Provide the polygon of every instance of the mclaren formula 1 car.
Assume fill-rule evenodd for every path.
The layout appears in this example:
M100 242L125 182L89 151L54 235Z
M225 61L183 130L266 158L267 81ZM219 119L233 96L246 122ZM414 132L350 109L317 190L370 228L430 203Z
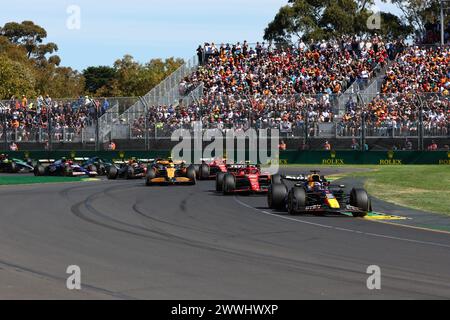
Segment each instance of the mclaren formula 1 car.
M64 158L55 161L51 160L40 160L38 164L34 168L34 172L35 176L56 176L77 177L82 176L95 177L99 174L94 170L92 171L81 166L73 161Z
M158 159L154 161L148 169L146 179L146 186L161 185L196 185L196 171L193 165L187 167L184 162L175 162L171 160Z
M245 165L236 164L232 165L227 165L228 173L220 172L216 175L216 192L222 192L226 195L237 193L263 193L267 192L271 183L271 176L266 173L262 173L259 166L246 164Z
M126 162L114 162L109 168L107 172L107 178L111 180L122 179L140 179L145 177L147 173L147 164L146 164L148 160L139 160L133 159Z
M33 167L30 163L17 159L8 157L10 156L3 154L1 155L0 156L0 173L28 173L33 172Z
M312 171L310 175L290 176L277 176L271 185L268 192L268 206L273 209L283 210L287 210L290 215L309 213L332 213L337 214L350 213L355 217L363 217L372 211L371 201L367 193L364 189L353 188L349 194L344 193L345 185L333 185L323 176L319 175L319 171ZM289 191L285 181L294 181L295 184Z

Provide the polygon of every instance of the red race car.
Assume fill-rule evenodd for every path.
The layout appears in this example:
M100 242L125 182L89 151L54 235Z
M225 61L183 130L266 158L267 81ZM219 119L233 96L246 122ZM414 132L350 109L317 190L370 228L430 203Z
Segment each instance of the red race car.
M216 175L216 192L222 192L226 195L237 193L267 193L271 182L271 175L261 172L259 166L255 165L236 165L227 165L228 173L220 172Z
M227 173L228 171L228 166L226 162L226 159L202 159L202 164L198 165L195 165L198 180L211 180L215 179L218 173Z

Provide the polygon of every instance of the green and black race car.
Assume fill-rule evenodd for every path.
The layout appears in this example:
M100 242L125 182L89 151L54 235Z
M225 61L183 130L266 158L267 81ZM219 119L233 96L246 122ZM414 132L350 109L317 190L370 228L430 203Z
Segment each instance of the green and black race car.
M0 157L0 173L29 173L33 172L33 166L29 163L19 159L11 158L7 155L5 154L1 154Z

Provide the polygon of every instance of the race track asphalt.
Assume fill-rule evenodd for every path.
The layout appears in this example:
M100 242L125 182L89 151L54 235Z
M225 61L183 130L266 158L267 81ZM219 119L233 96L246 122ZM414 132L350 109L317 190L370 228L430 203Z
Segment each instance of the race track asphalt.
M293 217L267 209L265 196L224 196L214 193L214 181L201 182L191 187L145 187L143 181L104 181L96 182L0 187L0 299L317 299L450 299L450 234L408 228L348 217L298 216ZM81 290L70 291L66 287L66 269L70 264L81 267ZM366 284L369 275L365 272L370 264L381 267L381 290L368 290Z

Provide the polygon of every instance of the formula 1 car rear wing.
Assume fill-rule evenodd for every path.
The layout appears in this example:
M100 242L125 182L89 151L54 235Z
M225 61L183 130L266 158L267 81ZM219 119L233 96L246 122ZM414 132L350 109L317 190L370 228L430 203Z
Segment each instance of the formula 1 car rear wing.
M307 179L306 175L300 174L302 175L295 176L285 175L281 175L281 179L289 181L300 182L298 181L302 182L307 181Z
M126 160L120 159L114 159L111 161L115 164L124 164L128 163L131 159ZM133 159L136 160L138 162L148 164L152 163L156 160L154 159Z
M41 164L51 164L55 162L57 160L53 159L38 159L37 162Z

